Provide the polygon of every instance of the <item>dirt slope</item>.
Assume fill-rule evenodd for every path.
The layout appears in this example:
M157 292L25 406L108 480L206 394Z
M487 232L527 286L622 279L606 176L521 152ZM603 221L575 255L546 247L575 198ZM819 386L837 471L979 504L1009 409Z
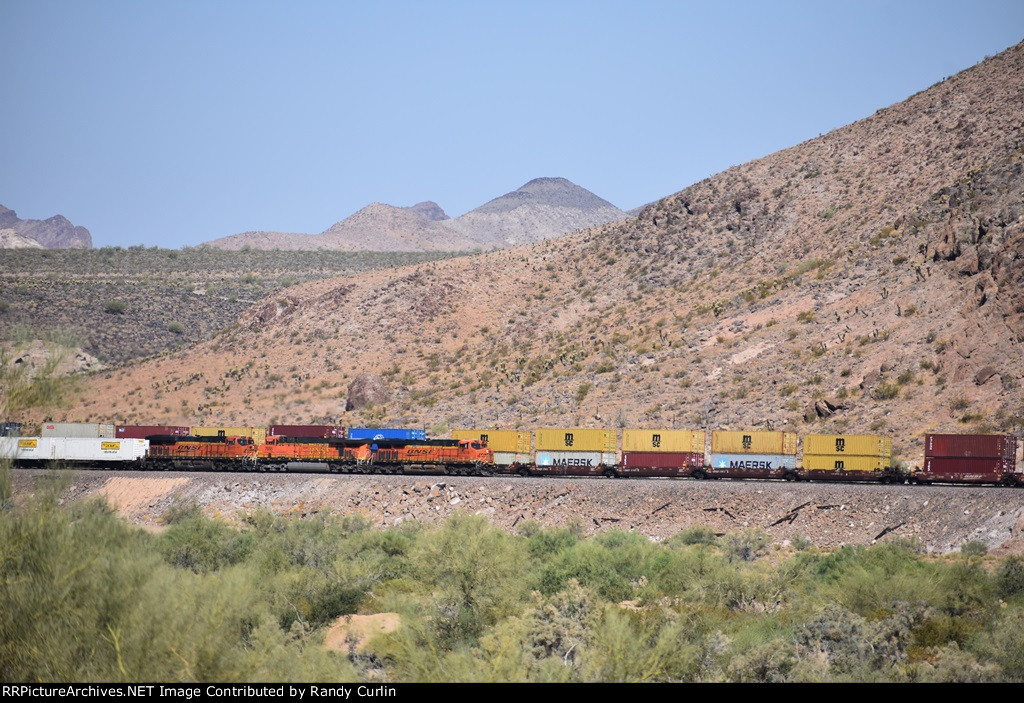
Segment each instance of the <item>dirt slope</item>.
M423 425L439 433L454 425L538 426L551 423L608 426L776 427L810 431L876 431L891 434L898 452L913 462L924 431L1021 431L1024 375L1024 293L1020 284L1024 258L1024 45L1019 45L866 119L759 160L730 169L644 209L638 217L517 249L302 286L252 308L235 329L185 352L93 379L69 418L251 424L331 418L346 424L381 422ZM363 370L381 374L392 391L388 406L343 413L346 384Z

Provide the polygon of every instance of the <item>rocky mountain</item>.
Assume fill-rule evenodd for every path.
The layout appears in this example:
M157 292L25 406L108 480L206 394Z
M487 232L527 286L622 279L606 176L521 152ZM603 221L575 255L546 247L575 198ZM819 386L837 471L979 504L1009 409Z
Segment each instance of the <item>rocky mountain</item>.
M461 232L484 248L500 248L542 241L565 233L628 218L627 214L601 198L563 178L538 178L529 182L517 190L495 199L453 220L449 225L455 230Z
M92 248L91 234L86 228L74 225L60 214L45 220L21 220L15 211L0 205L0 233L8 229L12 233L0 234L0 248L20 248L33 246L30 241L37 242L40 246L51 249L72 248Z
M370 205L318 235L265 232L248 232L212 241L208 245L228 249L252 248L365 250L388 251L451 251L500 248L543 240L577 230L625 218L627 215L599 197L563 178L539 178L460 217L452 219L435 203L428 201L404 208L378 203Z
M860 121L767 157L735 167L644 208L639 216L524 247L306 285L279 293L244 314L239 325L189 351L91 378L70 419L238 424L329 419L345 424L386 423L425 426L440 434L450 426L530 427L556 425L791 429L886 433L903 458L914 463L924 431L1022 432L1024 423L1024 43ZM345 412L348 383L363 372L380 377L390 394L388 404ZM148 389L125 397L123 388Z

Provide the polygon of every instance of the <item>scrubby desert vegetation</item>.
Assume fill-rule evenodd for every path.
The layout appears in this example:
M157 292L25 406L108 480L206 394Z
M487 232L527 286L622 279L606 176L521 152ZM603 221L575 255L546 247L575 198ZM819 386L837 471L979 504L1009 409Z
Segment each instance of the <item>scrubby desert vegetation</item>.
M129 526L101 501L82 501L60 506L61 481L55 478L4 515L0 528L0 677L7 681L212 681L305 680L448 681L1016 681L1024 670L1024 560L986 558L982 545L969 544L960 555L939 559L923 556L912 541L820 552L805 538L780 546L756 530L718 536L706 528L690 528L661 543L621 530L583 538L580 528L546 529L527 521L513 535L497 529L480 516L458 515L430 528L415 521L377 530L358 517L323 514L299 521L255 511L239 529L183 504L165 514L166 529L157 534ZM400 626L358 645L354 637L332 649L324 646L327 629L348 614L391 613Z
M275 292L301 283L451 257L458 253L221 250L207 247L188 247L176 250L137 246L128 248L106 247L94 250L6 250L0 261L0 342L9 341L11 335L4 331L30 327L42 336L58 331L75 339L75 345L104 363L116 364L189 345L233 324L246 308Z

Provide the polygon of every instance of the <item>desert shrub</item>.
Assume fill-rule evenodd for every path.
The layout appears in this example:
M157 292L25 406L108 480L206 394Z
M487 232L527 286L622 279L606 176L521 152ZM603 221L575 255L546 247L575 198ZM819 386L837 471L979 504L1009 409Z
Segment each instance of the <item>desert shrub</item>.
M1014 555L1005 559L995 573L996 586L999 597L1007 599L1024 592L1024 558Z
M123 300L108 300L104 306L104 311L108 314L115 314L120 315L125 313L127 309L127 305Z

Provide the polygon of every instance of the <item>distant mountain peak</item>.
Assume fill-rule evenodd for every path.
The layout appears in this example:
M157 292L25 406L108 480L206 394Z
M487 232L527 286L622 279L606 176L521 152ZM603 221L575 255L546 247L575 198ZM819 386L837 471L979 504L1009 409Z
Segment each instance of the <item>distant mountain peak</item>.
M44 247L53 249L66 248L92 248L91 234L86 228L73 225L67 218L59 214L44 220L21 220L15 211L0 205L0 229L10 230L19 237L32 240ZM14 239L7 237L0 248L10 248Z
M402 209L412 212L422 218L429 221L441 221L450 219L443 209L436 203L432 201L425 201Z

